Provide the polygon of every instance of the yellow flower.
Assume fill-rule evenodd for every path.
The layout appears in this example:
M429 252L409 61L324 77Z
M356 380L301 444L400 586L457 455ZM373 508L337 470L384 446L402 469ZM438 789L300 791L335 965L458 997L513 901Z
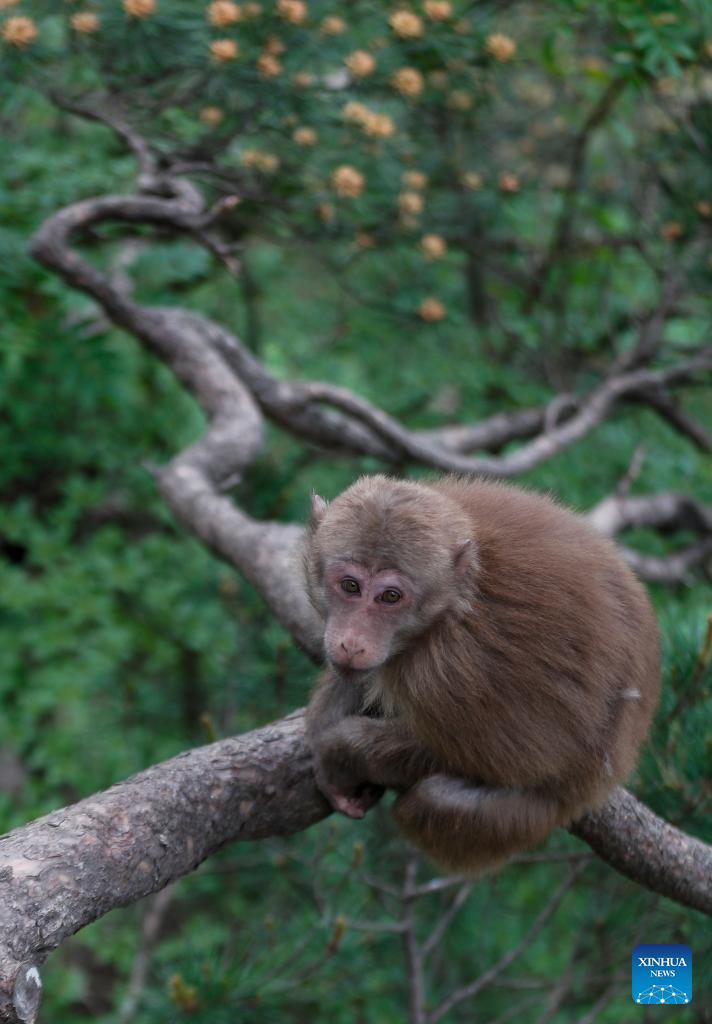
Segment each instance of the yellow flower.
M2 37L8 44L19 48L23 48L34 42L38 34L38 30L36 24L33 19L25 16L14 16L9 18L3 23L1 31Z
M355 198L359 196L363 189L365 181L364 177L357 169L350 165L341 165L334 170L331 179L333 188L340 197L349 198Z
M498 182L498 186L502 192L511 193L517 192L520 187L520 182L518 176L512 173L503 173L499 175Z
M285 20L293 24L301 24L306 20L308 13L307 4L301 0L278 0L277 7L278 14Z
M403 173L401 179L404 185L409 189L418 191L426 188L428 181L427 175L423 172L418 170L410 170Z
M216 126L222 122L224 118L224 113L219 107L213 106L206 106L200 112L200 121L210 126Z
M80 11L71 16L70 22L73 29L77 32L83 34L90 34L95 33L98 29L100 24L98 15L91 11Z
M278 56L285 52L287 47L283 40L276 36L270 36L267 40L264 46L264 52L271 55Z
M431 297L427 297L421 303L417 311L420 317L427 322L433 322L441 320L447 315L447 311L444 305L437 298Z
M211 42L209 46L212 55L214 59L220 62L226 62L235 59L239 52L237 44L233 39L219 39Z
M429 259L439 259L445 254L447 247L445 240L441 236L434 234L429 234L422 237L420 244L421 251Z
M445 20L450 17L452 12L451 5L448 0L425 0L424 7L425 12L428 17L435 21Z
M679 222L672 221L665 224L660 228L660 236L667 241L674 241L680 239L684 233L683 225Z
M387 138L393 135L396 130L395 124L390 116L372 111L362 103L355 101L351 101L345 105L342 111L343 118L348 122L358 124L366 135L373 138Z
M423 24L421 18L415 13L405 10L398 10L391 15L389 19L389 23L394 32L402 38L419 38L423 33Z
M0 9L4 9L9 8L18 4L21 0L0 0Z
M245 17L251 18L260 16L262 12L262 4L255 2L249 2L244 5L243 10Z
M336 213L334 205L329 202L322 202L318 208L319 214L322 220L326 223L330 223L335 219Z
M309 88L313 83L314 79L312 74L308 72L303 71L295 74L292 78L293 84L298 88Z
M580 67L589 74L598 75L605 73L607 66L606 62L600 57L596 55L585 55L580 60Z
M376 66L376 62L373 56L365 50L356 50L345 59L345 63L351 73L358 77L364 77L372 73Z
M321 23L320 28L322 34L329 36L339 35L345 31L346 25L345 21L340 17L332 15L324 18Z
M424 79L420 72L414 68L406 67L395 72L392 77L392 81L394 86L398 92L405 96L412 97L418 96L422 91L424 87Z
M210 3L207 9L207 18L210 23L217 27L224 27L236 23L242 16L242 10L238 5L230 0L215 0L215 2Z
M123 0L123 6L124 10L129 16L140 19L153 15L157 9L157 4L156 0Z
M313 128L309 127L300 127L295 130L292 137L295 143L302 146L313 146L317 141L317 134Z
M454 90L447 96L447 105L450 109L463 112L471 109L473 102L472 98L468 93L463 90Z
M389 138L395 133L396 127L391 117L385 114L381 114L369 112L369 116L363 121L362 126L364 133L368 136L374 138Z
M412 191L403 191L398 197L398 203L401 213L406 214L420 214L424 207L424 202L423 198L419 193Z
M376 244L376 241L373 235L363 230L357 230L355 237L356 246L360 249L368 249L375 248Z
M443 89L447 87L449 79L448 73L446 71L439 69L428 72L428 83L434 88L439 89Z
M709 201L703 200L699 200L696 205L697 212L703 217L710 217L712 214L712 205Z
M499 62L505 62L512 58L516 52L517 46L516 42L510 37L502 33L494 33L487 36L485 45L487 53Z
M257 59L257 68L262 78L269 78L274 77L280 74L282 69L280 62L272 55L268 53L264 53Z
M355 101L351 101L344 106L342 110L342 115L345 121L361 124L365 123L371 115L371 111L362 103Z
M273 173L279 168L280 164L279 158L275 155L271 153L256 149L245 149L241 155L241 162L243 166L265 173Z
M476 191L482 188L483 184L483 178L479 173L472 171L467 171L462 176L461 181L465 188L472 191Z

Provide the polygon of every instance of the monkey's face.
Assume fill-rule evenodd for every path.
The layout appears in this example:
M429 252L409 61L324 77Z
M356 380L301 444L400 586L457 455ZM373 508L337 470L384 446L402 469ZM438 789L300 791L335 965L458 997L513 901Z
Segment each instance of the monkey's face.
M464 513L435 492L378 476L362 479L329 504L314 496L305 552L306 585L311 601L325 622L325 654L330 663L345 674L367 673L377 669L446 613L463 614L469 609L471 583L476 562L475 545L470 538L471 524Z
M324 641L326 657L333 667L345 674L364 675L378 668L401 648L402 643L416 631L419 617L417 612L418 596L414 585L406 575L394 569L379 569L354 561L336 559L325 566L323 581L323 604L326 615Z

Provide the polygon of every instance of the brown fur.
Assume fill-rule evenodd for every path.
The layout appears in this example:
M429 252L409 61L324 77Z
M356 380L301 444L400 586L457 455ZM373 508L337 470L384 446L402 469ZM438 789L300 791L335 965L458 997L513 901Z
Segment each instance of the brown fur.
M393 812L402 830L436 861L454 870L482 871L500 863L603 801L610 789L631 773L657 702L659 670L658 632L646 593L610 542L594 533L585 522L545 497L503 484L447 478L427 483L403 482L377 476L361 479L329 505L316 504L306 555L308 585L312 599L324 616L328 649L351 661L331 668L316 689L308 713L308 732L315 750L319 783L338 809L359 817L388 785L400 791ZM368 599L346 601L326 583L343 561L356 566L365 592L379 573L398 572L403 585L403 610L382 609ZM370 662L363 673L350 668L359 658Z

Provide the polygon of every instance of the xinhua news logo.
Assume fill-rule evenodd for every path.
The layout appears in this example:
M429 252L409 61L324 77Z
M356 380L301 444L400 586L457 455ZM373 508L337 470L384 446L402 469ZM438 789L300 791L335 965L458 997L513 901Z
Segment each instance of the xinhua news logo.
M635 947L632 954L632 997L634 1002L647 1005L664 1004L685 1004L691 1002L692 992L692 956L690 947L683 944L642 944Z

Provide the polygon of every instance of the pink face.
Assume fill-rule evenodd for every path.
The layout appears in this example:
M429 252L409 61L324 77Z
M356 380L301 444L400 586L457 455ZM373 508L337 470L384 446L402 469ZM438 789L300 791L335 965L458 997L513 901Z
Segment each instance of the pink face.
M329 613L325 631L325 652L330 664L345 672L363 672L375 669L385 662L393 651L398 635L407 632L415 602L413 587L404 575L393 569L372 570L359 563L338 559L327 567L324 580Z

